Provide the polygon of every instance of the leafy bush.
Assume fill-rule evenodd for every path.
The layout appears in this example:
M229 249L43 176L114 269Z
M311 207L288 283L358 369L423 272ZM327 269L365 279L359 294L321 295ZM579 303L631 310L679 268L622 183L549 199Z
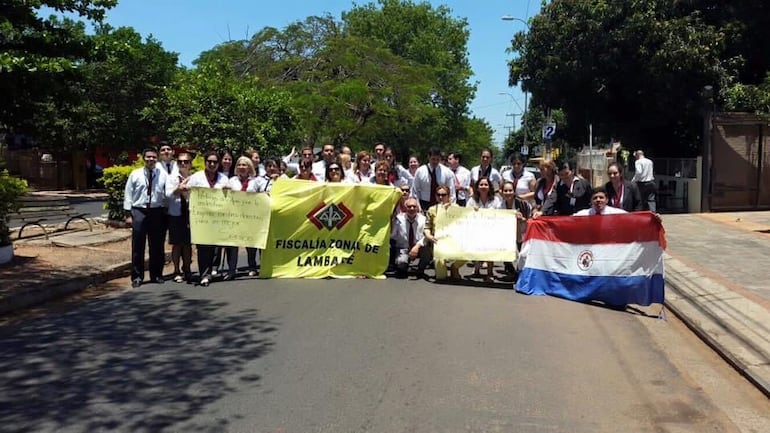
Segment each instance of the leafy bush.
M26 193L28 185L26 181L16 177L10 176L7 170L2 170L0 173L0 246L5 246L10 244L10 231L8 225L9 217L11 213L18 211L20 207L20 203L19 199Z

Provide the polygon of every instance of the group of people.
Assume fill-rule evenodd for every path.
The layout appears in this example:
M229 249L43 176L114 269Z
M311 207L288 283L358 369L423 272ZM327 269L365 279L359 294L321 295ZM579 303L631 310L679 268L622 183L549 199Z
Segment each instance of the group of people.
M309 147L303 147L298 154L294 148L287 157L262 161L258 151L250 149L236 159L230 151L209 151L204 154L204 170L192 174L191 166L194 155L188 152L175 153L173 147L163 142L159 149L147 148L143 152L144 167L133 170L126 183L124 205L126 220L132 227L132 286L137 287L145 282L145 245L149 248L149 283L163 283L164 249L167 234L171 247L175 282L193 282L191 237L189 221L189 194L192 187L223 189L269 194L276 179L290 177L307 181L376 184L398 188L402 196L391 217L390 267L397 277L406 277L410 263L417 261L417 277L424 277L424 270L434 265L432 252L435 242L435 220L441 207L462 206L476 209L506 209L515 212L518 220L517 247L520 247L527 220L544 215L572 215L613 213L615 208L630 211L646 209L654 210L654 190L651 204L642 201L638 184L624 179L622 165L613 162L608 168L609 183L594 190L589 182L574 173L574 163L566 160L540 162L540 179L525 168L526 158L517 152L509 158L510 167L501 172L492 166L493 152L487 148L480 153L480 165L468 169L462 165L462 154L455 152L446 155L438 148L430 148L424 165L415 154L410 156L406 168L396 162L394 150L383 143L374 143L373 152L363 151L354 154L348 146L323 145L319 156ZM238 247L197 245L198 283L206 287L217 277L227 280L236 278ZM476 262L471 277L490 281L494 279L493 264ZM259 250L247 247L248 275L257 276ZM448 267L450 278L460 278L459 271L464 262L456 261ZM515 271L512 263L505 263L505 279L514 277Z

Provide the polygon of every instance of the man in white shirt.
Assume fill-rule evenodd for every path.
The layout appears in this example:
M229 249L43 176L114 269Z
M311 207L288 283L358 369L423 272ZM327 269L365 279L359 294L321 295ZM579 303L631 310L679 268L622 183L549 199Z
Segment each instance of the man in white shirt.
M317 180L323 182L326 178L326 166L334 162L336 158L335 149L333 144L325 144L322 148L321 159L313 164L312 171Z
M462 155L456 152L452 152L448 156L447 160L448 166L453 172L455 179L455 184L456 202L460 207L465 207L469 194L471 183L471 173L467 168L461 165Z
M171 145L164 141L162 141L159 150L159 159L158 163L162 169L166 171L167 176L171 176L174 172L178 172L178 167L174 159L175 153Z
M653 162L645 157L642 150L638 150L633 153L636 158L635 165L635 172L632 181L636 183L642 196L642 206L643 210L649 210L656 214L656 185L654 179Z
M165 229L164 222L166 199L166 188L167 172L157 166L158 150L147 148L143 152L144 167L133 170L129 176L124 191L124 210L127 224L132 226L132 266L131 271L132 287L139 287L143 282L145 270L145 244L149 246L149 262L150 282L163 284L164 246Z
M455 180L454 175L449 168L440 164L441 160L441 150L435 147L429 150L428 163L418 168L415 174L411 192L411 196L418 199L422 209L427 209L431 206L437 203L436 193L435 189L442 184L450 190L450 197L455 198Z
M425 278L424 271L430 261L430 249L425 246L424 234L426 219L425 215L419 212L419 205L417 199L410 197L405 202L406 212L399 213L396 217L392 228L391 237L394 242L394 250L396 273L396 278L406 278L408 273L408 267L410 262L415 259L419 258L418 270L417 273L418 278Z
M594 189L591 198L591 208L581 210L575 213L574 216L588 216L599 215L622 214L627 213L625 210L607 205L608 199L607 193L605 188L602 186Z

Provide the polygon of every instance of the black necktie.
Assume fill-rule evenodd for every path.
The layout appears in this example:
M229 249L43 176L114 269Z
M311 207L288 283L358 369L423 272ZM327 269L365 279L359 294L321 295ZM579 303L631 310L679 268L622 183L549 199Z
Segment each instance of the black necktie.
M415 243L414 222L416 221L412 220L408 220L409 224L409 231L408 238L409 248L410 250L414 247Z
M430 200L430 205L432 205L436 203L436 188L438 187L436 173L436 169L439 167L437 167L432 170L431 171L429 167L430 179L430 195L429 202Z
M167 171L170 175L172 168L172 167L171 163L166 163L167 169Z
M147 209L151 208L152 196L153 184L152 186L153 178L153 170L149 170L148 175L148 190L147 192L148 196Z

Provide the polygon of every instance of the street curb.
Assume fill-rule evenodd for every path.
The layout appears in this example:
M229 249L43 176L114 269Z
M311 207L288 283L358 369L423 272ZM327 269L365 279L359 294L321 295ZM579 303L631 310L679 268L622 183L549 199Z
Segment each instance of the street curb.
M698 337L721 357L732 367L767 397L770 398L770 381L763 377L758 375L735 354L727 347L716 338L707 332L700 326L700 322L693 315L698 314L702 315L701 321L713 321L706 312L695 303L689 300L682 289L678 285L670 279L666 277L665 282L667 287L677 293L679 299L675 301L669 299L665 300L665 306L676 316ZM694 314L689 314L684 311L687 306ZM688 305L681 306L676 304L680 301Z
M131 261L114 265L103 271L98 271L85 275L66 280L53 281L30 290L26 290L9 296L0 300L0 315L4 315L57 299L85 290L90 286L104 283L110 280L124 277L130 275L131 269Z
M52 281L34 288L0 299L0 316L15 312L84 291L91 286L105 283L111 280L130 276L132 264L129 261L113 265L102 271L95 271L85 275L64 280ZM170 253L166 253L163 264L168 264L170 260Z

